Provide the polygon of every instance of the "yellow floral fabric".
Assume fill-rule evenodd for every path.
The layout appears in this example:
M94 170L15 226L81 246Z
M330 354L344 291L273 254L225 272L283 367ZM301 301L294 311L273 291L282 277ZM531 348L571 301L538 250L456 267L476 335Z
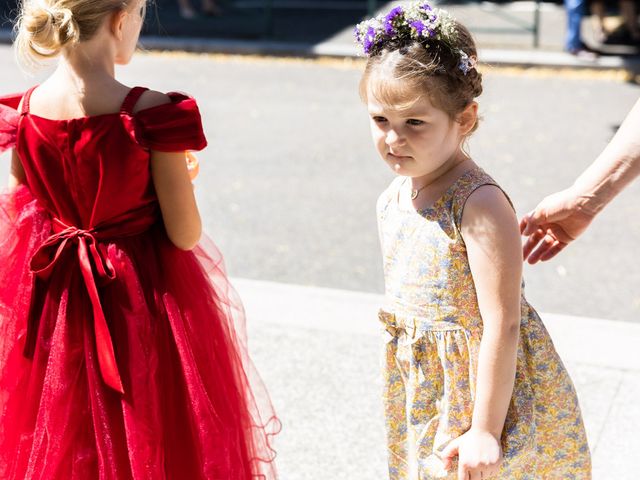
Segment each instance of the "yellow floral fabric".
M449 442L471 428L478 357L483 326L465 247L460 231L463 207L470 194L482 185L499 185L480 168L473 168L464 174L429 208L418 212L403 210L398 206L398 192L405 178L398 177L380 197L377 210L384 263L386 304L378 316L389 337L385 347L384 374L385 386L383 395L386 417L390 480L456 479L457 463L450 472L445 471L439 454ZM523 283L521 306L521 329L518 349L515 385L502 436L504 462L497 478L507 480L562 480L591 478L590 454L579 405L573 384L538 314L525 300Z

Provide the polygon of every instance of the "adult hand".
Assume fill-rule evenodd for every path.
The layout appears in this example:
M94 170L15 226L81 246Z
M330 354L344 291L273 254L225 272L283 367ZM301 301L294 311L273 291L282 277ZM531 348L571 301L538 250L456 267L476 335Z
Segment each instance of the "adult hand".
M597 214L595 210L588 208L586 204L588 197L579 193L575 188L570 188L545 197L534 210L522 218L520 222L521 234L528 237L523 247L523 258L531 264L551 259L586 230Z
M449 470L452 465L452 461L455 456L458 456L458 480L487 480L493 475L497 473L502 462L502 452L499 441L494 435L487 431L472 428L464 434L450 442L442 453L445 469Z

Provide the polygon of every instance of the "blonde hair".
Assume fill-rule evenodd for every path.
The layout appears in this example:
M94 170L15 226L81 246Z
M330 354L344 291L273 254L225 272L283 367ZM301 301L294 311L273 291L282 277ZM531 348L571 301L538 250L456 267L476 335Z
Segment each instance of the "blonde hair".
M360 95L366 103L369 91L377 99L398 109L409 108L424 95L438 108L446 112L454 120L472 101L482 93L482 76L476 67L470 69L466 74L459 68L460 58L458 51L462 51L470 58L477 59L477 49L472 36L468 29L456 21L454 43L450 45L437 41L431 41L427 49L423 43L417 41L399 45L390 44L368 59L360 84ZM467 136L474 132L478 125L477 121Z
M126 9L133 0L23 0L20 9L20 13L15 27L16 33L16 38L14 43L19 61L23 64L32 65L57 56L66 48L71 47L79 42L91 39L98 30L107 15L115 11Z

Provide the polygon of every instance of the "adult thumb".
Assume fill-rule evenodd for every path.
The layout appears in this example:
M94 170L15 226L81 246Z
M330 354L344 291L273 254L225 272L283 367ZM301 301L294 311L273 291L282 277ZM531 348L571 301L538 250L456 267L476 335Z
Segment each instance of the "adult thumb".
M546 211L540 205L533 210L524 216L523 220L524 226L522 233L525 236L529 236L536 232L540 226L548 221L548 216Z

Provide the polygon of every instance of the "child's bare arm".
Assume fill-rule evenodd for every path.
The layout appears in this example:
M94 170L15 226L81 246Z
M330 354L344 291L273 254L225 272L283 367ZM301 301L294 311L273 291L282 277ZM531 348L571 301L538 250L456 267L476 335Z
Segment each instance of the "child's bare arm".
M151 155L151 168L153 180L159 201L163 219L167 233L171 241L179 248L185 250L190 250L195 247L201 236L201 221L188 171L184 152L161 152L153 151Z
M26 179L24 170L16 149L14 148L12 151L12 155L10 172L9 179L9 188L13 188L23 183L25 183ZM22 100L21 100L18 107L18 111L22 111Z
M25 173L21 162L16 150L14 149L12 152L12 157L10 173L9 178L9 187L13 188L25 182Z
M467 201L462 220L462 234L466 245L470 268L473 278L484 327L478 363L476 394L472 427L488 431L500 439L514 384L517 348L520 327L522 263L520 234L516 216L504 194L495 186L484 186L475 191Z
M201 236L201 221L188 171L185 152L169 152L151 151L151 173L158 198L166 230L170 240L179 248L185 250L190 250L195 247ZM135 107L134 112L164 104L170 103L170 98L166 94L148 89L140 98Z
M495 186L483 186L474 192L467 201L463 214L461 230L465 242L483 324L483 332L479 354L473 416L471 429L446 450L445 457L450 459L457 452L459 457L459 478L467 478L468 473L480 479L480 471L486 476L495 472L501 460L500 439L514 386L521 311L521 290L522 260L519 228L515 214L504 194Z

